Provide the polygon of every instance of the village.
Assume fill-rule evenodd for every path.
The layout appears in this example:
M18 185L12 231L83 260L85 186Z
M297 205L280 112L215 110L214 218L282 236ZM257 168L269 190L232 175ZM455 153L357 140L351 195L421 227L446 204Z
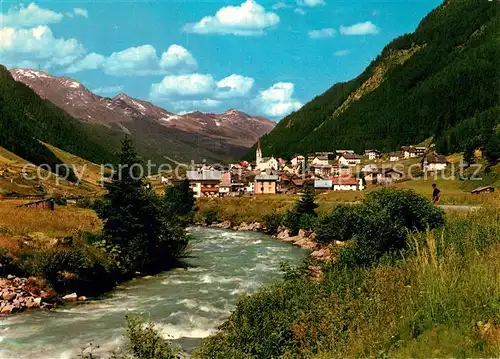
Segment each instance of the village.
M375 149L366 150L363 155L359 155L353 150L346 149L329 152L318 152L310 154L297 154L288 160L282 158L268 157L263 157L261 146L259 140L256 150L255 162L244 161L231 164L225 168L219 165L211 165L206 163L194 165L185 173L196 198L269 194L295 194L301 191L304 186L313 186L317 192L334 191L361 191L372 185L389 185L406 179L409 175L403 166L397 166L402 160L417 159L415 166L420 174L430 172L435 173L445 170L448 164L446 157L433 151L432 147L416 146L403 146L399 152L384 153ZM165 185L169 181L162 176L162 181Z

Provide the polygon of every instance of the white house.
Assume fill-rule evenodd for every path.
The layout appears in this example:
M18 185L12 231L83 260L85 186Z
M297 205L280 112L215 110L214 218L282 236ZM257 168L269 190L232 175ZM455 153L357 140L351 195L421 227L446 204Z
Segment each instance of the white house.
M290 161L292 166L295 167L301 164L305 161L305 157L302 155L295 155Z
M218 196L219 192L219 188L222 175L222 171L212 170L196 170L194 171L187 171L187 176L188 180L196 198L203 197L209 197Z
M367 155L369 159L370 160L374 160L381 157L381 152L375 149L370 149L365 151L365 155Z
M333 190L336 191L354 191L363 190L364 188L363 181L361 178L357 179L353 177L338 177L333 179Z
M446 157L443 155L439 155L435 153L431 153L424 157L423 161L422 162L422 167L424 172L435 171L440 171L444 170L447 166L448 163Z
M389 155L389 161L394 162L399 161L401 157L401 152L391 152Z
M325 165L325 166L329 165L328 159L328 155L316 155L313 159L311 163L311 165Z
M361 157L358 155L354 153L350 153L346 152L339 157L338 161L339 165L351 166L355 166L361 163Z

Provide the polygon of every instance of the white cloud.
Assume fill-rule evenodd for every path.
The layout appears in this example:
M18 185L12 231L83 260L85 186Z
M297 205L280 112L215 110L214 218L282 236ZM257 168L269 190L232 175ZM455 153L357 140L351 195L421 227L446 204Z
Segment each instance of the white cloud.
M216 83L212 76L203 74L193 73L195 74L179 75L173 75L167 76L159 83L152 84L149 96L152 100L158 101L187 96L203 96L212 95L216 87Z
M287 8L290 6L288 5L283 2L279 2L275 4L272 7L273 10L278 10L283 8Z
M158 57L155 48L149 44L136 47L131 47L118 52L113 52L110 56L106 58L103 64L103 69L106 74L121 76L138 75L138 76L154 74L159 70L158 63Z
M76 16L81 16L87 18L88 18L88 11L86 9L80 8L75 8L74 7L73 12Z
M338 50L334 52L334 55L338 57L343 56L349 55L351 52L352 51L345 49L347 50Z
M93 52L88 54L83 58L74 63L68 67L66 71L69 73L74 73L85 70L93 70L97 69L102 66L105 60L104 56Z
M105 86L93 89L92 92L99 94L113 94L117 93L122 92L124 87L120 85L118 86Z
M196 109L211 109L220 106L225 101L246 97L248 96L254 84L254 79L237 74L233 74L217 81L210 74L202 74L194 73L183 75L174 75L166 76L161 82L152 84L149 95L149 99L154 102L158 102L164 104L178 112L184 112Z
M302 103L293 97L294 89L294 84L286 82L279 82L267 89L260 92L253 102L255 107L266 115L272 117L282 117L302 107Z
M30 3L26 8L22 4L18 7L11 7L6 14L0 14L0 27L13 27L17 28L26 27L34 27L40 25L46 25L60 22L63 18L63 14L50 10L41 8L34 3Z
M216 98L222 99L226 99L246 96L252 88L255 82L253 78L247 77L240 75L233 74L217 82L217 89L215 95Z
M278 15L272 12L267 12L263 7L253 0L247 0L239 6L226 6L218 10L214 16L207 16L203 18L198 22L194 23L189 23L184 26L184 31L199 34L230 34L240 36L249 36L264 35L264 30L279 23L280 19Z
M371 35L378 34L379 30L377 26L370 21L365 21L367 22L359 23L349 26L343 26L343 24L340 28L340 33L343 35L366 35L373 34Z
M173 108L173 110L181 114L192 112L196 110L210 110L215 108L221 105L222 103L221 101L208 98L197 100L184 100L176 101L169 103L169 108Z
M324 38L331 37L335 36L336 32L336 30L332 28L322 28L324 29L313 30L309 31L308 34L310 38L315 39L319 39Z
M323 0L297 0L297 4L301 6L314 7L318 6L322 6L326 5L326 2Z
M67 70L68 73L74 73L85 70L94 70L100 68L107 74L118 76L134 76L157 75L162 75L174 73L185 73L194 70L197 66L197 62L189 51L181 46L173 44L163 53L159 58L156 50L152 45L144 45L136 47L131 47L117 52L113 52L110 56L106 57L100 54L93 53L89 54L82 59L71 65Z
M346 56L350 54L351 52L350 50L346 49L344 50L338 50L334 52L334 56L340 57L342 56Z
M301 15L305 15L307 12L301 8L295 8L294 11L296 14Z
M61 66L67 66L82 56L85 52L84 46L78 41L74 39L55 38L50 28L43 25L28 29L17 29L9 27L4 28L0 28L0 57L5 64L10 67L17 66L24 64L28 61L35 67L49 68L56 65Z
M169 47L167 51L162 54L159 64L161 68L170 69L182 67L186 67L194 70L197 66L197 62L189 51L183 47L175 44Z

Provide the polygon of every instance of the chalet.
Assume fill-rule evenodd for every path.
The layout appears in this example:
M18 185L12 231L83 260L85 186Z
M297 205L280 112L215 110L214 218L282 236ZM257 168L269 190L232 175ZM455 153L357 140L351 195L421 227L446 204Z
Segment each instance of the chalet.
M391 168L378 168L369 172L365 172L365 176L364 179L366 183L373 184L385 185L394 183L396 181L400 180L404 177L404 173L395 170Z
M399 161L401 158L402 157L401 152L393 152L389 153L389 161L394 162Z
M219 187L219 194L222 196L229 194L231 191L231 172L225 172L223 173L222 173L220 182Z
M417 157L417 155L414 147L412 146L402 146L401 149L401 153L403 158L405 159Z
M354 166L355 166L361 163L361 157L358 155L354 153L349 153L347 152L341 155L340 155L338 159L339 165Z
M292 166L295 167L301 164L305 161L305 157L302 155L294 155L290 162Z
M354 191L363 190L364 188L362 181L362 179L358 179L353 177L335 177L332 182L334 191Z
M367 158L370 160L374 160L380 158L382 154L381 153L381 152L375 149L368 149L370 150L365 150L365 155L369 157Z
M424 156L427 151L427 147L421 147L417 146L416 148L415 146L415 152L417 156Z
M332 189L333 185L333 181L331 180L315 180L314 183L314 189L317 191L327 191Z
M320 176L327 176L331 174L332 172L332 166L328 164L314 164L310 166L310 171L314 173L315 175Z
M321 155L316 155L313 159L311 163L311 165L325 165L327 166L329 164L328 159L328 155L326 154L319 154Z
M255 194L273 194L277 193L278 189L278 185L279 177L278 175L272 175L263 174L255 176L254 187Z
M203 197L209 197L218 196L219 192L219 188L222 175L222 171L212 170L199 170L195 171L187 171L186 175L196 198Z
M448 163L446 157L443 155L439 155L435 153L431 153L424 156L422 163L422 168L424 172L442 171L446 168Z

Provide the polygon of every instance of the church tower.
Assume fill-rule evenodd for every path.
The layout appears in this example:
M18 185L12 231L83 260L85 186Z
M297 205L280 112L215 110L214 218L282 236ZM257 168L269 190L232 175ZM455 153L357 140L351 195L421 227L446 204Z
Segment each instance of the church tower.
M261 148L260 137L257 144L256 155L256 163L257 165L262 162L262 152Z

